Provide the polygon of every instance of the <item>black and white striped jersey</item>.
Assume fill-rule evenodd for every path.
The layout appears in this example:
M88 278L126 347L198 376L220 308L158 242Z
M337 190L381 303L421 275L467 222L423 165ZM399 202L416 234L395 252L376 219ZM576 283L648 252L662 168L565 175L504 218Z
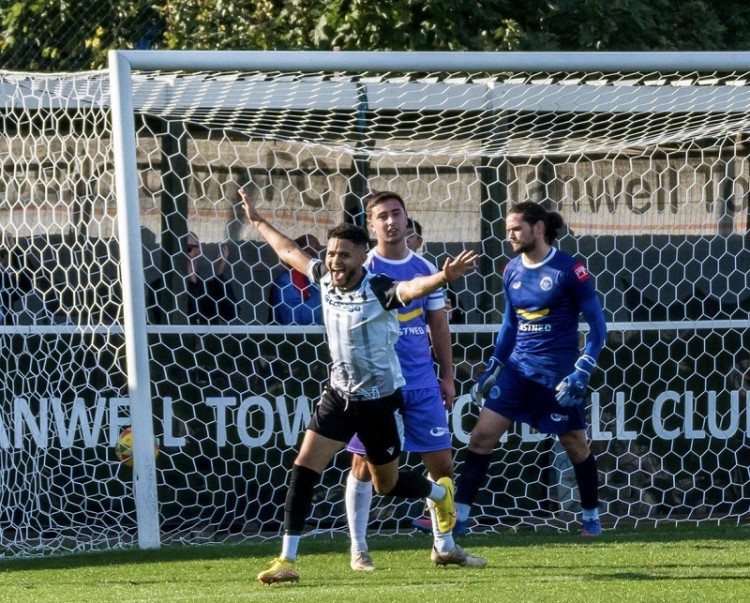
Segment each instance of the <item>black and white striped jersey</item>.
M323 313L332 363L330 371L330 385L342 394L358 399L376 399L389 395L405 383L394 347L399 335L399 326L395 310L404 306L396 294L396 281L384 275L375 275L366 270L362 280L355 289L344 291L334 287L323 262L319 260L312 260L308 266L307 272L312 281L320 283Z

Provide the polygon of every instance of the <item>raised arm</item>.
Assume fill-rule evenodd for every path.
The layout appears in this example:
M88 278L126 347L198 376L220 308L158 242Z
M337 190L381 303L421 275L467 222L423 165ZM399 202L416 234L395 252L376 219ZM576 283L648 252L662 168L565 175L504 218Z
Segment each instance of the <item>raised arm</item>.
M478 255L475 251L464 250L453 259L448 258L444 264L442 270L433 275L416 277L408 281L398 283L398 294L403 303L407 304L413 300L427 295L475 269Z
M240 187L239 192L242 199L248 222L254 226L272 248L282 262L305 274L311 256L306 253L291 239L277 230L257 211L255 205L246 191Z

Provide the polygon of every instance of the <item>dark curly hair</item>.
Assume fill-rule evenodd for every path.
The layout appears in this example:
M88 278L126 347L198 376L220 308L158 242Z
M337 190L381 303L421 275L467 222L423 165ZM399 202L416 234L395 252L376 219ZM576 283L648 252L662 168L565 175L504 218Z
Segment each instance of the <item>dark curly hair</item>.
M543 206L538 203L530 201L525 201L512 205L507 214L521 214L522 220L532 225L540 221L544 222L545 228L545 239L548 244L552 244L557 237L559 231L565 224L562 215L557 212L545 210Z
M350 241L355 244L367 248L370 246L370 240L368 232L363 228L354 224L348 223L341 223L328 231L328 239L336 238Z

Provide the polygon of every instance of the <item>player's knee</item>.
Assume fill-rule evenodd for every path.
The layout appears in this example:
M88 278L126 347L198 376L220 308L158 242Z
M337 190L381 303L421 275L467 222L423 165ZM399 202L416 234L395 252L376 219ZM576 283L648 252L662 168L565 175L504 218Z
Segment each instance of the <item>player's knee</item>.
M373 483L374 489L376 494L381 495L389 495L394 488L396 484L396 480L381 480L373 479Z
M468 447L472 452L485 455L491 453L498 440L494 433L490 433L483 430L477 430L476 428L471 432Z
M371 475L366 461L361 455L355 454L352 457L352 473L354 477L360 481L371 481Z
M591 454L590 450L587 446L583 448L576 448L568 452L569 460L574 464L579 464L584 462Z
M578 464L586 460L591 455L591 450L585 437L581 437L570 434L564 434L559 437L559 439L572 463Z
M512 421L501 415L484 408L480 413L479 419L470 433L469 448L472 452L485 455L491 453L501 437L512 425Z
M393 490L399 478L398 469L397 464L393 462L386 465L376 465L371 467L371 473L373 486L376 493L380 495L387 495Z

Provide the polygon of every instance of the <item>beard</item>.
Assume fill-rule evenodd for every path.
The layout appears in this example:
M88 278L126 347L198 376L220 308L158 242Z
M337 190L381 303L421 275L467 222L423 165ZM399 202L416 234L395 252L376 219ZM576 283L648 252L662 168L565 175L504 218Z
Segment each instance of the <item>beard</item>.
M517 247L513 250L517 255L530 253L536 250L537 244L536 240L532 240L525 243L519 243Z

